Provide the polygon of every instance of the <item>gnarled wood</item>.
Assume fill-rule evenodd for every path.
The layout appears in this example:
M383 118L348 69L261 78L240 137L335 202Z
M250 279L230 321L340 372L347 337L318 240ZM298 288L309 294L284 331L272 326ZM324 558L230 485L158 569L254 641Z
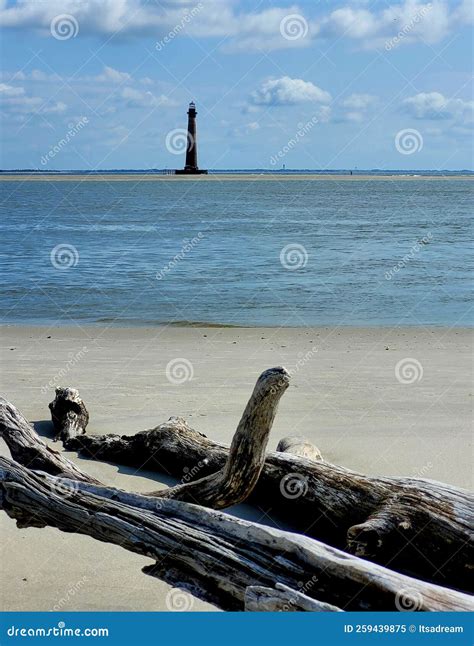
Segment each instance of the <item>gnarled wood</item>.
M229 516L225 514L179 501L153 498L79 481L68 480L30 470L6 458L0 458L0 507L23 527L51 526L67 532L75 532L118 545L131 551L155 559L156 565L149 572L181 587L181 575L186 586L194 584L193 591L229 610L243 609L245 592L249 586L274 587L276 581L294 590L301 586L300 581L312 583L305 586L305 595L346 610L396 610L406 606L406 598L415 610L473 610L473 599L464 594L410 578L327 546L309 538L270 528Z
M92 482L99 484L99 482L84 472L72 462L55 450L49 447L37 434L33 428L17 408L5 399L0 397L0 435L6 443L14 460L27 467L32 469L45 471L53 475L60 475L74 479Z
M55 436L55 441L59 440L66 442L72 438L85 433L89 419L89 415L84 403L79 394L79 390L68 387L58 387L55 391L55 399L49 404Z
M149 494L158 497L185 501L216 509L225 508L246 500L254 488L263 467L268 439L280 398L289 385L289 375L284 368L279 367L264 371L258 379L253 392L248 402L234 436L227 458L223 467L214 473L188 483Z
M279 522L284 521L300 532L402 572L466 591L473 591L472 574L474 566L473 525L473 495L467 491L437 482L412 478L366 476L326 462L305 459L288 453L269 452L250 501L263 507L267 515ZM228 457L229 449L192 430L182 418L172 418L164 424L132 436L81 436L70 441L67 446L95 459L110 461L157 470L178 478L196 472L201 477L222 469Z
M288 453L297 456L313 460L321 460L323 459L319 449L306 438L302 436L288 436L281 439L278 444L276 450L277 452Z
M322 612L341 612L340 608L314 599L297 590L293 590L287 586L277 582L274 589L261 586L249 586L245 592L244 602L246 611L277 611L290 612L299 611Z

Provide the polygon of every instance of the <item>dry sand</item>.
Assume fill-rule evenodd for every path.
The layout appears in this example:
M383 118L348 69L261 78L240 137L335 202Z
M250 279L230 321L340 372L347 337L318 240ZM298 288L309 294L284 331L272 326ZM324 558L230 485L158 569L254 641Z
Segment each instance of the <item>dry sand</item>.
M186 328L174 327L129 329L90 327L55 328L6 326L2 330L2 391L32 422L39 422L39 432L49 434L47 405L53 395L55 382L79 388L91 414L89 433L131 433L151 427L174 415L185 416L194 428L228 444L259 372L268 367L282 364L293 373L292 384L282 400L268 447L273 450L281 437L288 434L304 434L314 442L327 460L370 474L418 476L471 487L472 330L457 328L316 328L312 329L244 328ZM166 610L167 585L142 574L140 568L150 560L85 537L65 534L50 528L17 530L13 521L1 514L1 603L4 610L120 610ZM141 491L150 490L150 480L170 484L158 475L79 459L69 454L85 469L110 485ZM166 365L174 359L186 359L192 366L193 378L180 384L167 380ZM423 377L413 383L400 384L394 371L398 361L416 359L415 372ZM264 522L258 514L242 508L237 511ZM213 609L195 599L193 610ZM0 446L1 452L8 455L5 445Z

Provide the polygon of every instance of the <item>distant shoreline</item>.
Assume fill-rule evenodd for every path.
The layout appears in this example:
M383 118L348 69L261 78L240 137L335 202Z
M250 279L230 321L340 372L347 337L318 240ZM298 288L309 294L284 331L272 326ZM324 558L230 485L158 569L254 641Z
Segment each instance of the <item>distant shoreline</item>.
M31 173L0 173L0 181L24 182L29 181L57 181L96 182L133 181L140 182L145 181L190 182L197 181L201 182L216 181L350 181L385 180L415 181L422 180L470 180L474 179L474 173L440 175L442 174L374 174L335 174L329 173L325 174L313 173L308 174L300 173L220 173L204 175L179 175L140 173L129 173L79 174Z

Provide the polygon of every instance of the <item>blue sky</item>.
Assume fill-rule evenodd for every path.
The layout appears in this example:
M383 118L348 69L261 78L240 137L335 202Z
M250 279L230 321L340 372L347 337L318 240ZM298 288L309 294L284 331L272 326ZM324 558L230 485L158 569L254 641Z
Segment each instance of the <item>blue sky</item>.
M472 79L472 1L320 1L302 2L214 0L33 0L0 3L2 56L0 85L2 168L78 169L133 168L180 168L184 162L182 130L185 126L188 101L197 102L200 166L208 168L332 168L472 169L471 135L473 122Z

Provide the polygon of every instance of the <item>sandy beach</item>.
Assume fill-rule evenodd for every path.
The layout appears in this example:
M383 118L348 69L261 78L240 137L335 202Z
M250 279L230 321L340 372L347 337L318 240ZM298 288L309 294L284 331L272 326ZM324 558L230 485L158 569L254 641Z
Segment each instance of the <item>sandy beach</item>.
M395 181L415 181L419 180L434 181L443 181L452 179L470 180L474 179L474 174L458 175L423 175L410 173L389 175L361 174L354 175L346 174L309 174L299 173L291 174L277 173L273 174L267 173L226 173L198 175L148 174L135 173L93 174L89 175L81 174L5 174L0 174L0 181L15 181L19 182L40 181L47 181L62 182L67 181L84 182L121 182L125 181L138 182L170 181L175 182L203 182L234 181L238 182L261 181L364 181L372 180L377 181L389 180Z
M154 426L175 414L185 417L194 428L219 441L229 443L259 372L270 366L283 365L292 373L292 384L282 400L268 447L273 451L279 439L288 434L304 434L317 445L327 460L369 474L417 476L470 488L472 367L471 356L472 330L461 328L254 328L176 327L134 328L6 326L2 328L2 393L13 402L50 442L48 402L53 398L55 383L78 387L91 415L88 433L134 433ZM8 517L2 514L2 605L7 610L166 610L167 585L140 572L149 560L82 536L65 534L50 528L18 530ZM158 474L78 459L75 454L67 454L89 472L110 485L138 491L150 490L150 482L171 484ZM176 384L167 378L167 364L177 359L192 378ZM256 512L243 508L236 510L264 523ZM213 609L195 599L193 610ZM1 445L2 454L9 455L5 445Z

